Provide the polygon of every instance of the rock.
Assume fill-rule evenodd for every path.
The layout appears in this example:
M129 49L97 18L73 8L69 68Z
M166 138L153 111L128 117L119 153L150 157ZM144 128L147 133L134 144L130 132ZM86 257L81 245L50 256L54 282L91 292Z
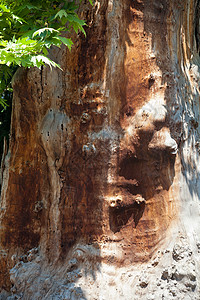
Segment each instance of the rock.
M164 270L163 270L162 274L161 279L166 280L171 278L171 275L170 275L168 270L166 269Z
M188 245L181 243L183 244L175 244L173 249L172 256L175 261L178 261L183 259L187 257L190 257L192 255L192 251L190 249Z

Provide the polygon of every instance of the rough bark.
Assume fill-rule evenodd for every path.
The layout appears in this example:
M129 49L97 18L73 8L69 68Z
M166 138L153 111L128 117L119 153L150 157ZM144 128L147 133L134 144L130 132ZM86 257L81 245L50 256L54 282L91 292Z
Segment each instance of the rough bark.
M63 70L45 68L41 69L18 70L13 81L14 97L9 151L5 158L1 198L0 257L0 280L3 297L26 299L199 299L199 260L200 256L199 223L199 155L200 151L199 136L199 40L199 1L195 0L152 0L124 1L96 0L92 8L83 3L79 13L87 20L86 39L82 34L74 35L75 46L70 53L65 49L53 50L51 54L60 64Z

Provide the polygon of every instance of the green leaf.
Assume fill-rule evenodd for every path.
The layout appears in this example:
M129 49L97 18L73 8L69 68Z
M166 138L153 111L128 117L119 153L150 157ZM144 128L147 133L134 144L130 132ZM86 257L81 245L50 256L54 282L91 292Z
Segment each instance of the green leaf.
M13 14L12 13L13 20L14 20L18 21L21 25L22 24L27 22L23 19Z
M55 28L51 28L45 27L47 28L42 28L38 30L33 33L32 37L40 36L45 33L45 34L48 33L59 33L59 31L54 29Z
M70 51L71 49L71 48L73 44L72 40L70 38L66 38L64 37L58 36L58 39L65 45L69 48Z
M2 10L4 12L9 12L11 11L7 8L8 7L2 4L0 6L0 10Z
M4 110L7 106L8 108L8 105L5 99L1 98L0 99L0 104L3 106ZM1 110L1 112L2 112L2 111Z
M47 64L50 68L55 67L57 67L62 70L60 66L56 63L47 57L43 55L40 54L40 55L35 56L30 59L35 63L33 64L35 64L39 67L45 64Z
M42 49L44 55L47 56L48 55L48 51L46 47L44 46Z
M68 21L77 23L78 24L81 26L82 26L86 25L85 21L79 19L79 17L75 14L68 14L67 18L68 20Z
M57 12L57 13L54 17L53 19L56 19L58 16L61 20L63 17L67 17L68 16L67 12L63 9L61 9L61 10Z

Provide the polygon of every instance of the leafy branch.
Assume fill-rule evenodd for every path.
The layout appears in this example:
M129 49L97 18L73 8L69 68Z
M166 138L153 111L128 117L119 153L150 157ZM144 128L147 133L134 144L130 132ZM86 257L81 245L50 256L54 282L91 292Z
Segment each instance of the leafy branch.
M70 38L63 37L62 33L74 30L77 34L79 30L85 35L84 27L86 23L78 17L77 12L81 0L59 0L55 1L49 0L0 0L0 106L2 107L0 115L0 158L2 153L2 147L4 136L8 137L9 133L11 109L12 97L12 93L11 80L17 68L22 66L26 68L35 67L39 68L44 65L50 65L48 66L61 68L57 63L48 57L50 46L60 47L63 43L70 51L73 43ZM90 3L92 6L92 0L88 0Z
M6 106L5 91L9 91L11 87L10 83L16 66L28 67L36 67L40 68L43 65L50 65L48 66L61 68L59 65L48 57L48 52L51 46L60 47L63 43L70 51L73 44L72 40L62 36L63 31L70 31L72 28L77 34L80 30L85 36L85 31L83 27L86 25L85 21L80 19L76 12L81 1L81 0L66 1L60 0L56 1L44 0L21 0L17 1L9 0L0 1L0 96L0 103L5 110ZM91 0L88 1L92 4Z

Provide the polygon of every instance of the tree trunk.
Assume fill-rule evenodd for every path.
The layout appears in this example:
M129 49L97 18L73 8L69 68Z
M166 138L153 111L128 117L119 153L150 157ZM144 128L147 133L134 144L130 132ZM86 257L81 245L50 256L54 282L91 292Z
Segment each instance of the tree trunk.
M199 207L200 193L199 90L200 68L199 45L200 41L199 14L199 0L133 0L114 1L108 0L95 0L93 7L82 3L79 14L87 20L86 37L81 34L73 36L74 46L70 54L66 48L52 50L51 55L63 69L19 69L13 80L14 96L9 150L5 158L1 198L0 227L0 282L3 297L22 299L145 299L199 299L200 265L200 229Z

